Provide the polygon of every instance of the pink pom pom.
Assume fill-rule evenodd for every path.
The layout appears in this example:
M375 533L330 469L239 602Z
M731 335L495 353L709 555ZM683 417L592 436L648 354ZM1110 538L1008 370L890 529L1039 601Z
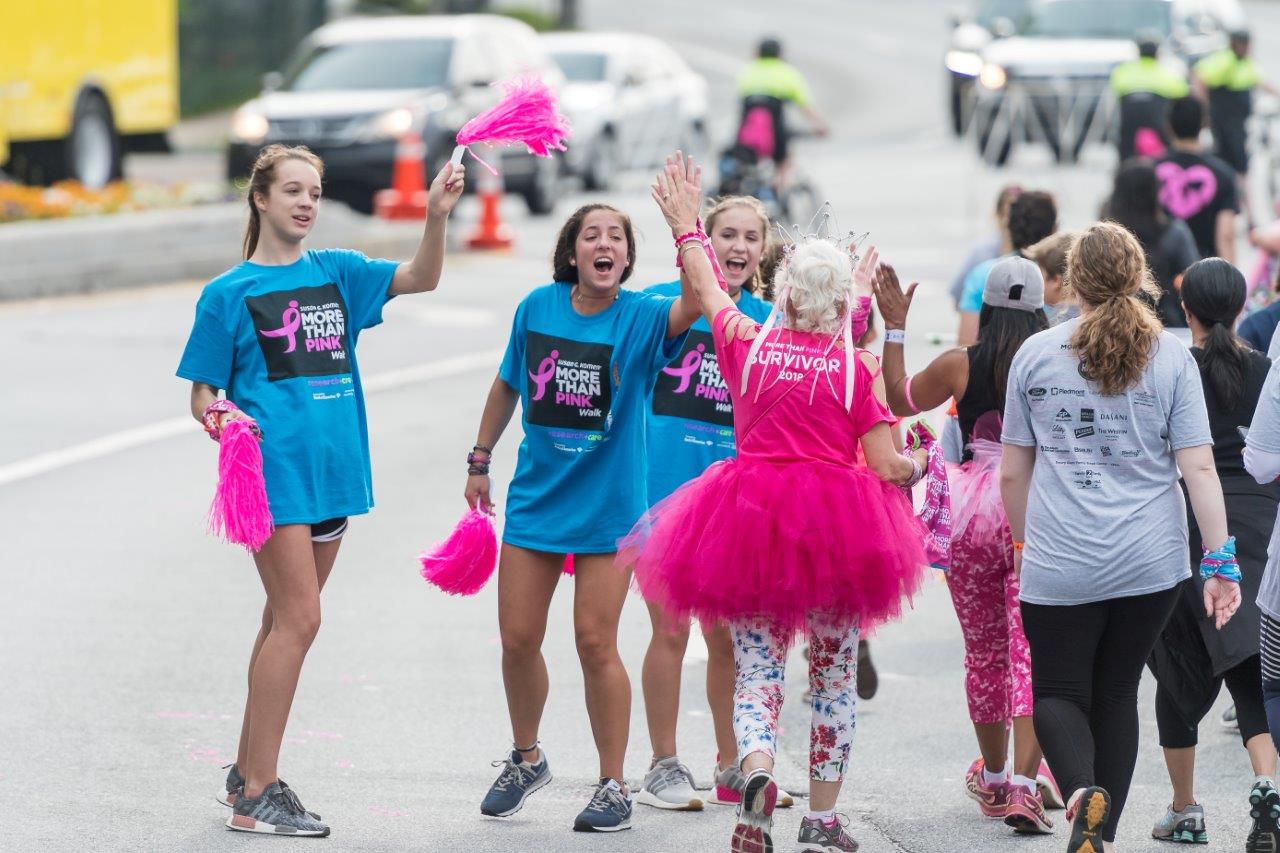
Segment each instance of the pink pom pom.
M552 150L565 150L564 141L570 134L570 122L561 114L555 92L535 75L500 83L506 94L501 102L467 122L458 133L456 139L458 145L469 146L476 143L497 144L522 143L534 155L550 158Z
M221 431L219 457L219 479L207 520L208 531L228 542L239 544L256 553L273 534L274 526L266 492L261 449L252 427L244 421L234 419L226 422Z
M575 572L575 564L574 555L571 553L566 555L563 567L563 574L570 576L574 576Z
M484 587L496 569L498 554L498 543L492 520L489 514L473 509L465 514L448 538L419 556L422 565L421 577L448 594L467 596L476 594Z

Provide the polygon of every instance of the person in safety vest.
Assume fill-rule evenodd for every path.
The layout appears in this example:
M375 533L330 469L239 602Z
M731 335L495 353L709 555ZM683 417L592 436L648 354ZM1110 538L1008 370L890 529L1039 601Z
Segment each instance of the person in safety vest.
M1167 131L1167 112L1169 103L1188 94L1189 86L1183 77L1160 63L1157 57L1161 38L1157 33L1142 33L1137 38L1138 58L1118 65L1111 74L1110 85L1119 103L1120 131L1117 143L1121 162L1134 156L1154 158L1161 156L1170 144Z

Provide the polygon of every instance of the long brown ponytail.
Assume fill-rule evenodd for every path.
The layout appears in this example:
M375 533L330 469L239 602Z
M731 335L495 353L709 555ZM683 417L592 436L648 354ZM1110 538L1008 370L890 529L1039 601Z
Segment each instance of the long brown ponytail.
M276 168L280 163L291 159L303 161L313 166L323 179L324 165L320 157L305 146L287 146L279 144L272 144L264 148L255 160L248 183L248 198L249 216L243 243L244 259L250 258L256 249L260 235L261 225L260 213L255 203L255 195L260 195L266 198L275 179Z
M1073 244L1067 259L1067 283L1081 301L1092 309L1081 318L1070 342L1080 360L1080 375L1096 383L1103 395L1123 394L1138 382L1146 368L1152 348L1163 327L1148 304L1139 298L1140 293L1158 298L1160 291L1149 271L1142 246L1129 230L1113 222L1101 222L1087 229Z

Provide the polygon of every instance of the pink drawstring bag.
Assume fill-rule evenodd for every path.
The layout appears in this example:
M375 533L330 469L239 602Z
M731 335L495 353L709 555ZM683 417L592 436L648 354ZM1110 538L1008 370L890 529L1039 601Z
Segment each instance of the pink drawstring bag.
M239 419L231 419L222 427L219 439L218 483L207 518L207 530L228 542L242 545L253 552L259 551L273 533L274 525L268 501L263 470L263 459L256 432L251 424Z
M456 136L457 145L452 156L452 164L458 165L471 144L481 143L493 145L519 143L525 145L529 152L541 157L550 157L553 150L565 150L564 140L570 135L571 129L568 121L561 113L555 92L537 76L530 75L500 84L504 91L504 97L498 104L465 123ZM472 155L493 174L498 174L495 169L471 151Z
M446 540L419 555L422 577L449 595L471 596L483 589L496 569L498 556L498 543L492 519L486 512L471 508L463 517Z

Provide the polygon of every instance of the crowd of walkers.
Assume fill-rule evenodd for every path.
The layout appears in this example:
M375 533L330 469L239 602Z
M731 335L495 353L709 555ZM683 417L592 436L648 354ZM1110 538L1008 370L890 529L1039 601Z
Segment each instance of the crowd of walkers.
M479 808L488 817L510 817L552 779L551 756L540 740L550 681L542 650L552 598L572 557L573 627L600 776L572 828L592 833L631 829L635 804L687 812L722 803L737 808L724 836L734 853L773 851L773 810L798 802L774 778L787 659L803 637L811 714L808 803L797 833L798 850L849 853L858 847L836 806L850 765L866 632L900 616L931 570L911 488L933 474L932 430L902 420L942 412L952 524L947 585L963 637L964 688L978 753L963 782L980 811L1025 835L1058 832L1052 810L1064 808L1069 852L1113 851L1138 753L1138 684L1146 667L1158 681L1155 710L1172 793L1155 838L1203 843L1209 834L1195 788L1196 731L1226 684L1255 779L1240 789L1252 818L1249 851L1276 851L1280 836L1274 734L1280 732L1280 534L1280 371L1233 332L1247 301L1244 276L1225 258L1199 256L1223 236L1170 212L1158 164L1124 163L1100 222L1064 232L1051 194L1008 186L996 204L1000 235L976 252L951 291L961 312L960 344L909 374L907 326L916 292L866 241L836 229L829 213L779 242L759 201L737 196L704 203L700 168L674 154L651 189L675 242L674 280L642 289L623 288L636 271L635 233L628 214L608 204L586 204L567 218L552 248L551 280L521 299L467 459L466 502L492 513L491 460L519 406L523 435L505 497L496 600L511 743ZM423 241L409 263L372 260L356 252L303 248L320 206L323 164L307 149L269 146L253 168L244 261L205 286L178 374L192 382L192 412L216 441L228 420L249 421L259 433L275 533L254 557L268 599L250 659L243 732L220 799L232 808L231 830L322 837L330 829L277 774L280 747L303 660L319 626L320 596L351 518L373 507L368 438L355 343L392 297L434 290L442 276L446 224L466 177L450 164L433 180ZM717 751L707 791L698 789L678 747L681 667L693 624L707 645L706 694ZM652 761L635 790L624 777L633 687L619 651L619 618L632 585L647 602L652 631L641 674ZM882 357L862 347L874 332L873 303L884 331Z

